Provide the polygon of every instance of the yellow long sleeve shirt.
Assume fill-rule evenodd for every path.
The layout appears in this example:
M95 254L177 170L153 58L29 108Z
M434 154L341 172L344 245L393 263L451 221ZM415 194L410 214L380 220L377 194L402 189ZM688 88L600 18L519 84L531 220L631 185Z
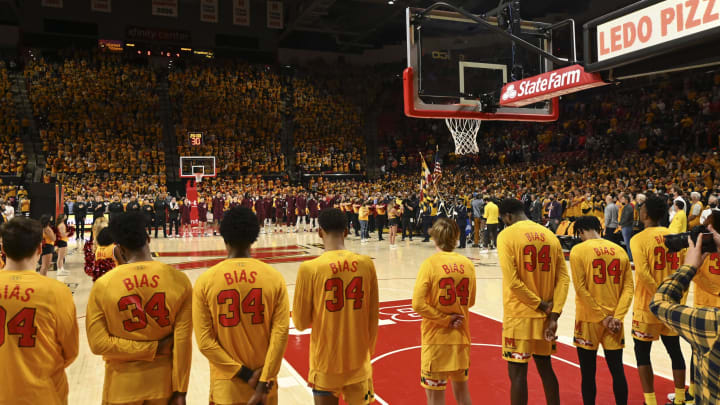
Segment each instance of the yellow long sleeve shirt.
M377 338L379 302L377 276L372 258L345 250L327 251L317 258L302 263L298 271L292 313L294 327L301 331L312 327L310 350L310 369L308 382L314 386L329 389L337 388L369 379L372 375L371 356L374 351Z
M275 380L279 371L287 343L289 326L289 300L283 276L271 266L253 258L239 258L225 260L203 273L195 283L193 301L193 325L199 349L210 361L210 393L212 402L224 404L234 403L243 398L245 403L251 397L254 390L242 380L235 377L244 365L253 370L263 368L260 381L265 382Z
M192 286L187 276L169 265L154 261L147 261L121 265L97 280L93 286L88 301L86 326L89 345L93 353L103 356L106 363L105 385L103 391L103 401L121 403L155 399L169 398L173 392L187 392L190 371L192 348ZM158 341L173 333L173 350L170 356L156 355Z
M503 297L504 319L513 318L542 318L547 315L537 309L542 301L553 302L552 312L561 313L567 297L570 281L562 249L559 240L550 230L530 220L517 222L503 230L498 237L498 255L503 277Z
M421 328L423 345L443 344L450 345L457 344L468 345L472 342L468 322L464 322L462 328L458 329L450 328L451 314L461 314L469 320L469 309L475 304L476 286L476 279L474 265L467 257L454 252L439 252L426 259L422 264L415 283L412 301L413 310L423 317ZM454 370L459 369L450 367Z
M629 310L633 296L633 279L628 256L623 248L612 242L602 239L591 239L574 246L570 254L570 259L572 278L576 293L576 320L588 322L599 322L609 316L622 320Z
M631 238L630 244L635 266L635 290L633 310L633 319L646 323L661 323L649 309L649 305L661 282L677 270L682 262L682 254L668 252L664 242L664 236L671 233L666 227L649 227ZM682 301L685 302L686 296Z
M0 368L0 379L2 387L0 391L0 404L27 405L60 405L67 402L68 386L65 370L78 356L78 327L76 319L76 310L71 292L63 283L37 274L34 270L22 271L1 270L0 275L0 358L3 364Z

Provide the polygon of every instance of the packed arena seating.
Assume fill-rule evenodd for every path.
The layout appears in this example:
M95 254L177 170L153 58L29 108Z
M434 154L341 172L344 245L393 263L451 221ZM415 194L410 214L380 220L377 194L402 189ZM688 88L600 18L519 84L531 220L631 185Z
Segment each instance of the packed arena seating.
M72 55L55 62L42 58L30 60L25 67L25 77L28 83L35 116L39 126L43 152L46 157L46 181L57 180L70 189L93 188L116 191L119 182L122 188L146 189L154 184L166 184L165 156L156 90L157 76L153 70L145 66L133 65L114 55L106 54L94 54L90 56Z
M223 66L196 65L172 72L168 76L179 155L214 155L218 160L217 173L228 175L281 173L285 171L285 157L282 151L281 134L285 109L284 101L288 88L282 77L264 65L228 64ZM205 133L205 144L201 147L190 147L187 142L187 131L201 131Z
M16 114L13 96L10 90L11 84L6 67L4 62L0 61L0 142L3 146L0 150L0 174L5 175L22 176L26 164L28 159L24 152L21 137L21 126Z
M362 128L362 109L346 97L329 92L328 87L333 81L318 84L317 79L295 78L292 83L294 94L293 104L295 129L294 134L294 149L296 156L296 164L302 172L310 173L331 172L360 173L364 171L366 148L365 140L359 135Z

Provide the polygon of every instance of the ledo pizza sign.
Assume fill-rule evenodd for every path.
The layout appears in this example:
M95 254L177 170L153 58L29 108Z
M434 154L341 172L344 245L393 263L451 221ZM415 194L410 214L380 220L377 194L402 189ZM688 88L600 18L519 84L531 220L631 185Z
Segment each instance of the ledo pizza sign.
M662 43L686 37L720 26L720 0L666 0L597 26L597 37L598 61L603 61L651 47Z

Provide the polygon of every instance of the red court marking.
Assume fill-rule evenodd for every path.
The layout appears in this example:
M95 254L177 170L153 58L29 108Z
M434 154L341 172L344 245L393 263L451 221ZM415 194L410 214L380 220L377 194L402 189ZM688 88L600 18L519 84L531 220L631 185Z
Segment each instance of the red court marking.
M425 404L425 393L420 384L420 349L412 347L421 345L419 316L411 310L410 299L381 303L380 319L394 323L380 326L374 362L374 385L376 394L389 404ZM502 360L500 347L502 326L500 322L472 313L470 317L473 346L471 352L470 385L472 397L476 403L508 404L510 384L507 375L507 362ZM582 404L580 388L581 378L579 367L554 358L553 365L560 384L562 404ZM294 334L292 328L285 357L301 376L307 380L309 362L309 334L301 335ZM614 404L611 377L603 357L597 357L597 391L596 404ZM643 405L643 397L637 370L633 367L625 365L625 372L629 387L629 405ZM544 403L544 390L534 365L530 363L528 377L530 403ZM656 398L663 399L669 393L674 392L672 381L659 377L655 377ZM576 364L577 356L575 347L559 343L555 356ZM573 320L561 317L560 322L575 322ZM446 392L451 398L452 394L449 388Z
M226 256L228 251L224 250L189 251L163 252L155 252L156 257L203 257ZM293 245L288 246L270 247L266 247L251 249L251 253L270 252L279 252L289 250L294 250L303 249L303 246Z
M300 256L287 257L283 255L275 255L259 256L253 255L253 257L265 263L271 264L282 263L292 263L310 260L319 257L312 255L305 255L305 252L286 252L289 254L299 254ZM202 260L170 264L179 270L187 270L205 268L211 267L227 259L225 258L218 258L216 259Z

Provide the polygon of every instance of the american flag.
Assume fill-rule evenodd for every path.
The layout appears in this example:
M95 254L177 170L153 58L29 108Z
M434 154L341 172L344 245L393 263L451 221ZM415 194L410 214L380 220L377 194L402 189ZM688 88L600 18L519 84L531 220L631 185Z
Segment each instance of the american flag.
M438 150L436 150L434 167L433 178L433 182L436 183L442 176L442 169Z

